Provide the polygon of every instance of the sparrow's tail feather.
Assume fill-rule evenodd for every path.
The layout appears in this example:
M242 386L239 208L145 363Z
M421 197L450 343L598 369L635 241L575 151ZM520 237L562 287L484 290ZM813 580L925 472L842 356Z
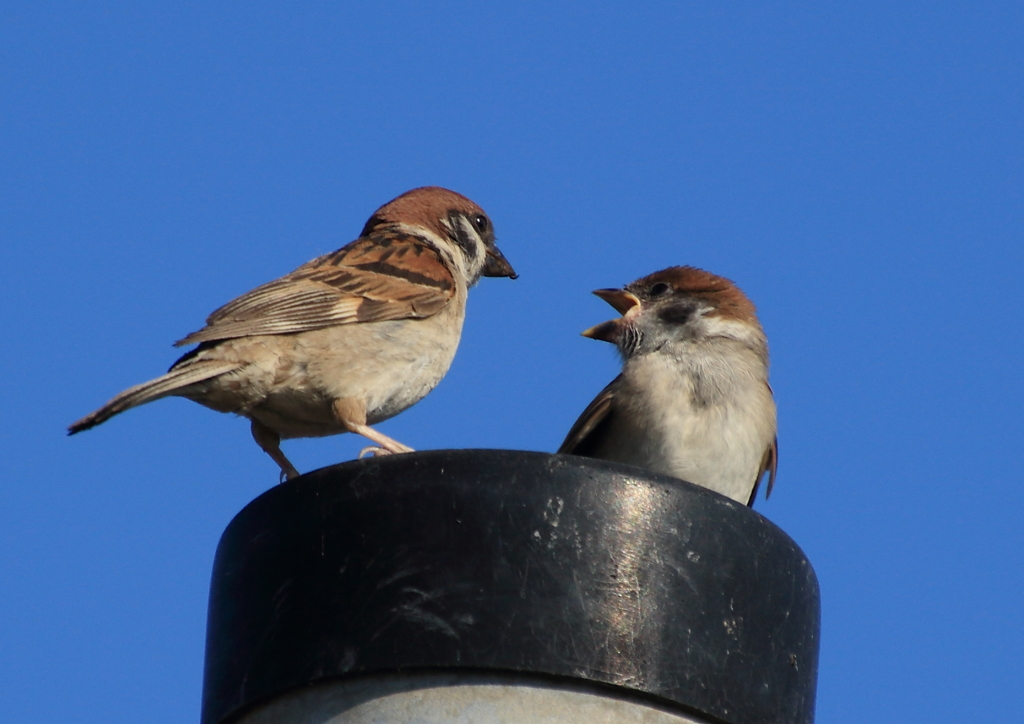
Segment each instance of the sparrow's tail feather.
M72 435L100 424L121 412L157 399L179 393L183 388L240 368L242 364L219 360L200 360L171 369L167 374L125 390L116 396L99 409L71 424L68 428L68 434Z

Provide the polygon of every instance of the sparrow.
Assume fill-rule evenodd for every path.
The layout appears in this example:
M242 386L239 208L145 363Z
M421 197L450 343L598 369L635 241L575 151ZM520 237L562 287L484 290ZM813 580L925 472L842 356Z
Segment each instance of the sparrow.
M776 408L768 381L768 351L766 338L752 302L730 280L690 266L678 266L655 272L619 289L600 289L593 292L623 316L583 331L583 336L615 344L623 360L623 370L588 406L570 430L558 452L630 464L668 475L705 487L752 507L762 475L768 472L767 498L773 488L777 465Z
M175 346L199 344L174 363L166 374L121 392L102 407L68 426L69 435L89 429L130 408L169 396L185 397L217 411L248 417L255 442L280 466L282 481L300 474L279 448L281 439L355 433L375 443L367 451L379 454L412 452L410 448L370 427L414 405L439 383L450 367L461 336L468 290L482 277L518 277L495 243L493 223L478 205L458 193L438 187L422 187L403 194L373 212L358 238L335 252L317 258L225 304L208 316L205 327L176 342Z

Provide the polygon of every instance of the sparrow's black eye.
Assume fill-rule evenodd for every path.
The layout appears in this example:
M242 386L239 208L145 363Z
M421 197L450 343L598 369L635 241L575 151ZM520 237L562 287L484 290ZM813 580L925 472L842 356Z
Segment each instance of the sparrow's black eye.
M484 233L488 230L490 223L487 217L483 215L477 215L473 217L472 222L474 226L479 233Z
M663 295L670 291L670 286L666 283L660 282L653 285L648 291L649 297L658 297Z

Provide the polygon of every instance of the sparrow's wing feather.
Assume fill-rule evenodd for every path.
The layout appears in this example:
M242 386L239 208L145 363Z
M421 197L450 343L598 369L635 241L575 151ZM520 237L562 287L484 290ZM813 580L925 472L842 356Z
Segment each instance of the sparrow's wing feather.
M206 327L176 342L176 346L256 335L287 334L352 323L428 317L445 307L456 293L455 279L435 248L419 237L395 230L386 230L357 240L337 251L313 260L285 276L256 288L221 307L208 317Z
M777 472L778 460L778 444L777 437L775 437L768 451L769 460L765 467L769 475L766 491L766 498L770 497L770 495L773 489Z
M753 507L760 483L766 472L768 473L768 482L766 492L766 499L770 496L773 489L777 471L778 459L778 445L776 436L766 450L747 504L749 507Z
M582 413L570 430L557 452L565 454L588 456L598 443L601 434L601 430L609 420L614 399L614 388L619 381L621 374L601 391Z
M773 489L777 471L778 461L778 445L777 436L775 436L772 442L766 450L757 474L756 479L747 504L750 507L752 507L758 491L760 483L765 473L768 472L768 482L766 492L766 499L770 496ZM774 394L770 384L767 384L768 390L772 397Z

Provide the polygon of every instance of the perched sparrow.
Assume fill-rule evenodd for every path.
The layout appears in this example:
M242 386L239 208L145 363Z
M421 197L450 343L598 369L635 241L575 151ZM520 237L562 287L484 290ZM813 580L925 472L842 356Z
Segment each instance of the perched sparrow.
M762 476L768 471L768 495L773 487L777 463L776 410L768 380L768 343L751 301L729 280L696 268L684 266L665 269L635 281L622 289L602 289L594 292L624 316L586 330L582 335L615 344L624 360L623 371L596 398L577 420L558 452L626 463L665 473L711 489L746 505L752 505Z
M284 478L299 474L279 448L281 438L316 437L352 431L375 442L374 452L408 453L411 449L368 426L398 414L424 397L446 375L460 340L468 289L484 276L517 278L515 272L496 246L492 223L479 206L457 193L436 186L411 190L378 209L368 220L359 238L337 251L312 260L287 275L256 288L211 313L205 327L174 344L200 344L176 361L165 375L123 391L98 410L69 426L69 435L88 429L123 411L165 396L183 396L219 412L232 412L249 418L256 443L279 465Z

